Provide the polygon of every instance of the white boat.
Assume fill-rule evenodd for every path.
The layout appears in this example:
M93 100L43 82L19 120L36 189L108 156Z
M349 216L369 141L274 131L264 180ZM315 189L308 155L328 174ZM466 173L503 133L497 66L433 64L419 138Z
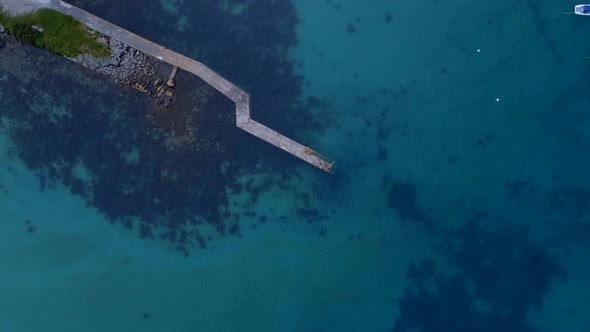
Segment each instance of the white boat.
M575 6L574 13L577 15L590 16L590 4L580 4Z

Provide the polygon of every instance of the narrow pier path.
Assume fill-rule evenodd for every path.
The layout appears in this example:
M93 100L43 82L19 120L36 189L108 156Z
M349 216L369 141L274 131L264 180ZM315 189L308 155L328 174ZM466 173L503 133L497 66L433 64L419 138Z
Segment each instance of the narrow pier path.
M144 53L198 76L214 88L236 103L236 125L240 128L263 140L280 148L329 173L334 163L327 160L318 153L311 149L286 137L275 131L257 122L250 117L250 95L203 64L197 61L172 51L113 24L79 8L59 0L34 0L42 7L50 8L73 17L92 29L128 45Z

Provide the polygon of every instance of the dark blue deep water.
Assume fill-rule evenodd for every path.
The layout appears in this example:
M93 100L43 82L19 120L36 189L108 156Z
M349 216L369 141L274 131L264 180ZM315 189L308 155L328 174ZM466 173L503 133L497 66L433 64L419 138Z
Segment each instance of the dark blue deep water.
M69 61L15 42L0 51L0 331L414 331L431 332L496 331L517 332L589 331L590 262L590 97L587 91L590 74L590 42L581 37L590 32L590 19L561 13L572 10L573 3L538 0L459 1L245 0L68 1L167 47L205 63L251 94L254 119L337 160L333 173L326 174L234 127L233 104L198 79L180 72L177 106L165 111L154 109L144 94L112 84Z

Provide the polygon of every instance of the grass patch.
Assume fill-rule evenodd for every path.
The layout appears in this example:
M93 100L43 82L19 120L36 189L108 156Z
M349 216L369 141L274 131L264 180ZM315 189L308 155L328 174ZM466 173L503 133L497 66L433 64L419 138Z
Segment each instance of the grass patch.
M92 33L81 23L72 17L48 8L44 8L31 13L18 16L12 16L4 11L0 11L0 23L5 27L7 31L15 36L19 40L53 52L57 54L69 57L75 57L81 54L89 53L95 57L108 57L111 53L106 45L96 40L98 34Z

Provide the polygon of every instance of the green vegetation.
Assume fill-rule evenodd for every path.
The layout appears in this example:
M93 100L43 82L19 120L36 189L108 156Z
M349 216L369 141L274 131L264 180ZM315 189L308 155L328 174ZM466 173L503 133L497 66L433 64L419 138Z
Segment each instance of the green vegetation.
M83 24L77 21L72 17L61 13L51 9L44 8L31 13L14 17L5 12L0 11L0 22L6 29L9 32L22 42L29 43L38 47L47 49L55 53L69 57L74 57L81 54L89 53L95 57L105 57L110 56L110 50L102 43L96 40L98 34L91 33Z

